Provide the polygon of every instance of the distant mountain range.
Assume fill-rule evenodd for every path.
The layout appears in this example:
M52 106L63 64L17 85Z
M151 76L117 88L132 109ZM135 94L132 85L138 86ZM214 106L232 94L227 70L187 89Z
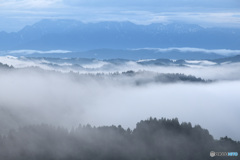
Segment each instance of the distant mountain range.
M174 23L170 24L161 24L139 25L129 22L110 22L84 23L73 20L43 20L33 25L27 26L18 32L8 33L4 32L0 32L0 50L13 50L24 49L47 50L61 49L75 51L98 49L104 48L115 49L149 48L187 47L213 49L240 49L240 29L226 28L204 28L197 25L191 24Z

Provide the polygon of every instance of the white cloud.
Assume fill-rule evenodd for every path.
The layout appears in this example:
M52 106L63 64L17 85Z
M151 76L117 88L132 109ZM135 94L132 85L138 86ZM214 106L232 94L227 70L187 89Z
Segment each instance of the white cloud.
M240 50L236 50L224 49L210 49L196 48L192 48L184 47L186 48L182 47L184 48L139 48L141 49L154 50L160 52L168 52L178 50L176 51L185 52L201 52L209 54L207 53L213 53L221 55L228 56L240 55ZM140 50L138 49L133 49L136 50Z
M35 54L33 53L41 54L45 54L60 53L69 53L72 51L64 50L51 50L47 51L33 50L14 50L7 52L10 54L27 54L25 55L30 54Z
M235 12L225 11L227 12L219 11L201 12L195 11L197 12L192 11L194 12L181 12L171 13L170 17L169 15L168 17L169 21L181 21L194 24L198 24L204 27L235 27L239 28L240 24L240 16L239 18L240 13L239 11ZM163 14L167 14L169 13L165 13Z
M9 56L3 56L5 57L0 57L0 62L4 64L8 64L10 66L14 66L16 68L20 68L33 67L37 67L47 70L54 70L53 68L46 66L48 65L41 64L45 61L38 60L34 61L21 60L20 61L17 57Z
M0 7L2 8L9 9L7 8L12 9L16 8L23 9L40 8L47 8L53 6L51 5L55 5L60 2L62 1L60 0L2 0L1 4L0 2Z

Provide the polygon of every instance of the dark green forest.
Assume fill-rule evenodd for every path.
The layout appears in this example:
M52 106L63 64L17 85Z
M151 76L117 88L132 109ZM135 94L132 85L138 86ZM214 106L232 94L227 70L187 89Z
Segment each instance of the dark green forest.
M69 130L62 128L44 124L40 125L35 125L23 127L16 130L12 130L6 135L2 135L0 139L0 159L3 160L185 160L232 159L236 159L239 157L210 157L210 151L221 152L240 152L240 142L237 142L228 137L220 138L220 140L215 140L212 135L209 134L208 130L204 129L200 125L193 126L189 123L184 122L180 124L177 118L173 119L163 119L150 118L148 119L137 123L136 128L132 130L130 129L124 129L120 126L111 126L93 127L90 125L80 125L76 128Z

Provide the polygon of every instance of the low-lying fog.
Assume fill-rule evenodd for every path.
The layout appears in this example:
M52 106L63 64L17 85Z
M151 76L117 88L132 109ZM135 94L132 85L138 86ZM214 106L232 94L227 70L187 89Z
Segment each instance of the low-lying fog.
M5 56L0 58L0 63L6 64L13 67L18 68L33 67L37 67L46 70L58 71L63 72L70 72L70 71L78 73L106 73L123 72L131 70L134 71L151 71L161 73L183 73L187 75L192 75L206 79L217 80L240 80L240 73L239 75L240 67L240 63L233 63L227 62L219 64L206 60L200 60L184 61L187 62L183 65L169 64L168 63L161 65L155 65L151 64L147 65L142 65L137 62L146 62L151 60L128 61L119 59L113 60L108 60L84 59L79 58L71 59L66 59L44 58L30 58L20 57L20 58L9 56Z
M120 124L125 128L129 127L133 128L138 121L152 117L156 117L177 118L181 121L191 122L193 124L199 124L204 128L208 129L212 135L216 138L228 136L236 140L240 140L240 130L239 126L240 118L240 106L239 108L240 101L239 97L240 93L240 76L239 72L240 64L230 64L213 66L199 65L192 67L178 67L142 66L135 64L113 68L92 70L92 72L106 72L134 70L136 71L141 70L154 71L160 73L180 73L189 74L206 79L220 80L219 81L210 83L172 83L168 84L162 83L153 83L141 86L117 82L113 79L106 79L99 81L89 78L79 80L70 74L51 72L44 72L40 70L32 69L24 69L0 70L0 108L0 133L6 133L9 129L30 124L46 123L61 126L65 126L69 128L77 126L79 123L84 124L88 123L92 125L116 125ZM19 67L19 62L16 58L14 63L5 60L6 63L15 67L23 68L27 65ZM32 61L30 66L39 66L39 64ZM54 70L54 67L50 68L40 67L49 70ZM123 79L127 81L131 79ZM47 65L42 66L49 67Z

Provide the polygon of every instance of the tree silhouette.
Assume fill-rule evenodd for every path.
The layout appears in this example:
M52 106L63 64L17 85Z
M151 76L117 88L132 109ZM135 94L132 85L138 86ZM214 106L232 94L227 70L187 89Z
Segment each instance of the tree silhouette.
M240 151L240 143L235 141L228 137L221 138L220 140L214 140L207 130L198 125L192 127L191 123L184 122L180 124L177 118L171 119L161 118L163 119L149 118L149 119L140 121L134 130L126 129L128 130L123 129L121 125L117 126L111 126L93 127L90 125L81 125L68 131L67 129L44 124L28 126L20 128L17 131L11 130L7 136L0 136L0 159L7 160L90 160L145 160L170 160L174 159L183 160L205 160L212 159L209 155L210 151L223 151L227 152L231 151L238 152ZM213 159L220 159L223 157L216 157ZM233 159L238 157L229 157Z

